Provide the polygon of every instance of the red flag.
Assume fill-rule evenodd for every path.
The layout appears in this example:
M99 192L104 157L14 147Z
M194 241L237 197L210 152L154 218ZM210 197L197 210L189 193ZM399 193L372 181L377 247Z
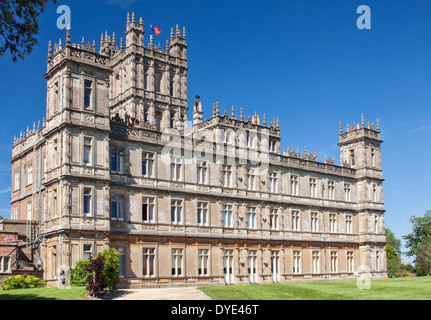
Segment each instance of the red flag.
M157 35L161 33L161 31L159 27L157 27L153 29L154 34Z

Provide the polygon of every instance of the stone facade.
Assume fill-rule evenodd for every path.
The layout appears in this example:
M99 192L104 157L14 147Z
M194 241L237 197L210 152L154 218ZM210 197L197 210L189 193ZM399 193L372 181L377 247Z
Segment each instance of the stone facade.
M316 152L280 149L280 127L278 118L267 123L266 117L255 114L245 119L241 108L238 119L234 107L220 115L219 103L214 104L212 117L204 121L200 97L193 103L192 122L187 124L187 45L185 28L172 30L165 48L154 45L153 36L145 47L142 17L137 23L133 14L127 17L126 40L116 43L115 35L102 34L99 53L91 43L71 44L69 29L64 44L49 45L47 67L47 101L46 116L40 129L35 126L14 140L12 155L12 180L11 217L17 220L36 220L39 224L40 252L45 281L57 284L60 269L74 266L77 261L109 248L117 248L121 254L121 284L125 286L147 286L279 282L302 279L349 278L366 272L376 277L386 276L384 212L382 185L381 145L379 125L359 123L339 131L340 167L330 158L318 163Z

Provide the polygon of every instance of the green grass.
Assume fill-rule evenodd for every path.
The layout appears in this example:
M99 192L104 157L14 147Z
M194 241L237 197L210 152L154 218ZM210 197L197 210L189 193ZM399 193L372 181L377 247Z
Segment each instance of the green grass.
M85 295L85 287L72 287L69 289L62 289L55 287L46 287L44 288L21 289L15 290L0 290L0 300L90 300Z
M384 279L371 280L371 289L359 289L357 286L357 281L329 281L293 283L275 284L249 285L225 286L202 287L198 288L214 300L431 300L431 277L412 277L410 278Z

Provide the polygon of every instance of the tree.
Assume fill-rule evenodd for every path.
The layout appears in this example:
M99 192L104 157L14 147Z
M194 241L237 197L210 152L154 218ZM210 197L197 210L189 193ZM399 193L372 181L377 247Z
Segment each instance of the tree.
M412 225L413 232L402 237L406 240L406 246L409 250L405 253L409 256L415 256L417 253L417 251L421 244L431 244L431 210L427 210L424 217L419 217L413 216L409 219Z
M91 259L91 263L86 267L85 271L90 272L86 280L88 284L86 288L90 295L95 296L102 294L105 288L105 280L103 275L104 263L104 256L100 253L93 259Z
M395 251L396 255L397 255L400 257L402 253L401 250L401 240L397 239L394 234L390 229L386 228L385 230L386 238L387 245L390 245Z
M109 249L111 250L106 250L101 253L104 257L104 265L103 274L105 281L106 288L113 289L118 282L119 278L119 254L117 250L115 249Z
M33 48L38 44L38 40L36 37L39 32L38 16L45 11L46 6L50 0L0 0L0 56L3 56L8 50L10 53L13 61L16 62L18 58L23 59L32 52ZM58 3L58 0L52 0L54 3Z
M431 245L423 243L417 249L416 255L416 259L417 271L418 275L429 275L431 271Z

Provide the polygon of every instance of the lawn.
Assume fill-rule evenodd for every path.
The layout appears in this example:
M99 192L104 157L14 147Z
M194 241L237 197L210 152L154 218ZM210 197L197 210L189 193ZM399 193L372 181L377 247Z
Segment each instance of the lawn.
M249 285L223 286L204 287L198 288L214 300L431 300L431 277L410 277L408 278L386 279L371 280L369 289L359 289L357 285L357 281L328 281L275 284Z
M13 290L0 290L0 300L90 300L85 295L85 287L72 287L69 289L62 289L55 287L46 287L44 288L23 289Z

